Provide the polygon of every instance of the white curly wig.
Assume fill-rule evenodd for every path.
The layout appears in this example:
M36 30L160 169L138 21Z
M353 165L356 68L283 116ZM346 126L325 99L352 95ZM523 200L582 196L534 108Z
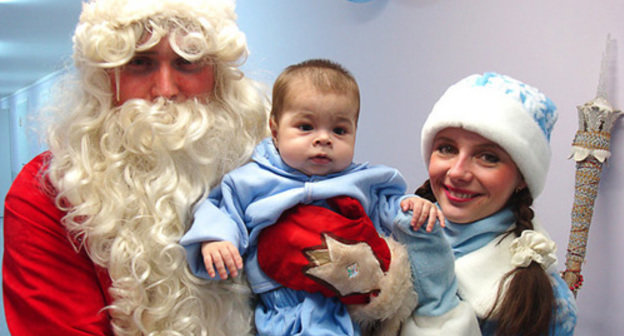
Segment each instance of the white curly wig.
M206 282L193 276L186 265L185 251L177 242L190 225L193 205L228 171L248 160L254 147L267 134L267 98L260 86L244 76L239 68L247 56L245 35L237 28L233 1L221 0L98 0L85 3L74 36L74 59L78 72L72 83L66 80L57 100L48 130L48 143L52 155L47 174L58 192L57 203L66 213L64 224L80 248L85 248L94 263L107 269L112 280L111 292L114 302L108 308L116 335L244 335L252 332L251 292L243 281ZM134 99L118 107L113 106L114 90L111 86L108 73L127 63L137 51L148 49L158 43L161 38L167 38L177 54L191 61L206 60L215 67L215 90L205 104L193 98L177 105L160 98L152 102Z

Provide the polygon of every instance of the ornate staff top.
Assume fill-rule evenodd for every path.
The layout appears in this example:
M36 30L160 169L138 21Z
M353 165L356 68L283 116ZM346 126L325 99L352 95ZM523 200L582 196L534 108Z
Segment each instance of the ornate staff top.
M578 114L579 127L573 143L571 157L574 161L579 162L587 159L590 155L597 159L600 163L604 163L610 156L609 145L610 147L610 136L611 130L617 119L621 116L622 112L614 109L605 97L599 96L580 106L577 106Z

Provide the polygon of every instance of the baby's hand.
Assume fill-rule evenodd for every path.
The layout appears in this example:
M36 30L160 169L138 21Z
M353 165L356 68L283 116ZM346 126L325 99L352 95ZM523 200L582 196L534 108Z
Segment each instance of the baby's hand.
M445 227L445 219L441 210L437 208L435 204L423 198L417 197L410 197L401 201L401 208L404 212L411 210L414 212L410 223L414 231L417 230L427 221L426 231L430 232L433 230L436 220L439 220L441 226Z
M229 271L233 278L238 276L238 272L243 266L243 262L238 250L231 242L225 241L210 241L202 243L201 250L206 270L210 276L214 278L216 276L215 267L221 279L227 279L228 275L227 271Z

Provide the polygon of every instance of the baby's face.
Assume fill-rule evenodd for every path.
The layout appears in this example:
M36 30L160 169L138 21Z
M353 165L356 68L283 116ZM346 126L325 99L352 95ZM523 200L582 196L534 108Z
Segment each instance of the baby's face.
M277 123L272 120L271 127L273 139L283 161L289 166L309 176L316 175L326 175L342 171L350 165L353 159L357 124L357 107L352 96L330 92L322 92L304 81L297 81L293 86Z

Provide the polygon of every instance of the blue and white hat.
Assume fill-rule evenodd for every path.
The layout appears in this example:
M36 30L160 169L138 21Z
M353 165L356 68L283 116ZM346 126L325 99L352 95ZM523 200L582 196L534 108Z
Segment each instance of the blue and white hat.
M549 141L552 129L557 119L556 107L550 99L536 89L510 77L494 73L486 73L482 75L471 75L448 88L436 103L422 128L421 137L421 151L427 167L432 151L432 142L438 132L449 127L458 127L477 133L502 147L516 163L526 182L533 198L537 197L542 192L550 162L551 152Z

